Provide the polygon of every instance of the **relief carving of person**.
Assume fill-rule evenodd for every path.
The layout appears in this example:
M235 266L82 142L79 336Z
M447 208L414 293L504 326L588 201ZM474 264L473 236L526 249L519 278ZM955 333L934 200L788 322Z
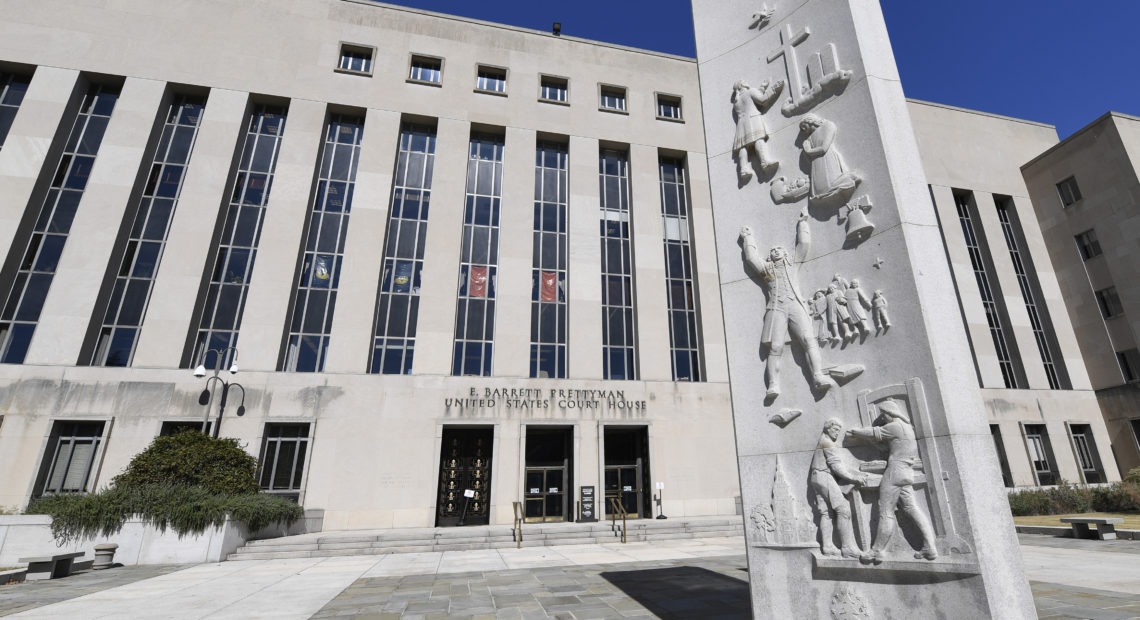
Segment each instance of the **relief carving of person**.
M742 78L733 85L733 111L736 122L736 130L732 150L737 155L738 176L742 184L751 179L753 173L749 161L749 150L755 152L761 170L766 174L778 168L779 162L771 158L767 148L768 131L763 119L763 109L770 105L783 89L784 83L781 79L773 83L769 80L764 80L758 88L749 86Z
M829 556L840 555L845 558L860 558L861 552L856 543L853 531L851 506L847 497L853 484L866 485L869 476L850 467L841 444L843 433L842 421L831 417L825 423L810 466L809 485L814 510L818 519L822 554ZM833 535L835 529L839 530L840 548L835 547Z
M853 189L862 181L858 175L848 170L841 155L834 145L837 129L836 124L813 114L807 114L800 119L800 131L806 134L802 144L803 153L811 160L810 174L811 184L811 199L816 200L826 200Z
M826 293L822 290L816 290L810 303L811 312L816 329L816 336L817 340L821 346L828 344L831 340L831 335L828 328L827 318L828 304Z
M806 207L798 218L794 258L781 246L772 247L765 259L759 252L751 228L746 226L741 230L738 241L742 249L742 257L746 267L751 268L759 278L767 299L762 332L762 343L768 354L765 373L768 399L775 399L780 393L779 377L781 358L789 333L794 343L801 347L808 364L814 386L823 391L833 386L832 380L823 373L818 344L812 331L812 320L805 308L805 300L798 290L798 271L810 248L811 236Z
M888 449L886 468L880 483L878 503L878 526L871 549L860 558L863 563L882 563L884 551L897 529L896 511L901 510L908 515L920 531L923 547L914 555L915 559L935 560L939 556L936 549L934 531L930 519L919 505L914 488L915 471L922 468L915 432L907 413L897 402L889 400L877 405L881 414L873 426L848 430L846 435L865 439L886 445Z
M872 315L876 328L884 330L892 326L888 314L888 303L881 290L876 290L872 299Z
M837 284L833 283L828 286L826 295L827 307L827 319L832 339L836 341L848 339L850 317L845 296L840 290Z
M848 311L853 328L858 328L860 332L866 334L869 330L869 324L866 310L871 308L870 302L863 291L860 287L858 279L852 279L845 293Z

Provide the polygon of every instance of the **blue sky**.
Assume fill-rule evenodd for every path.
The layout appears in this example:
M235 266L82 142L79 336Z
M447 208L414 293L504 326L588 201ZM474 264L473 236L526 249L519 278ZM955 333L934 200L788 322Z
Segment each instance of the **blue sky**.
M881 0L907 96L1056 125L1063 138L1110 110L1140 116L1140 44L1140 0ZM695 55L689 0L387 0L396 4L547 31L553 22L561 21L564 34L688 56Z

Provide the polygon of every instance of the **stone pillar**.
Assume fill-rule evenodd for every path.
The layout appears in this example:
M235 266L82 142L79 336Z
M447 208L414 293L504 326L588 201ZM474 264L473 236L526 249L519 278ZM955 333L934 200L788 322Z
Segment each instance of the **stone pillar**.
M879 4L870 0L805 0L790 13L784 3L774 12L746 0L694 0L694 19L748 549L754 615L759 618L928 616L1033 617L1034 607L1020 557L951 276ZM874 325L876 290L887 303L889 324ZM828 315L838 317L834 334Z
M471 127L468 122L441 118L438 122L436 151L422 281L420 306L417 330L413 375L451 375L458 276Z
M601 379L603 375L601 297L599 162L600 145L596 139L571 136L569 152L569 186L567 223L568 231L568 264L574 267L568 271L567 334L574 334L572 341L568 342L568 377L576 379Z
M61 128L69 103L77 107L79 102L71 103L80 76L78 71L41 66L37 68L0 152L0 250L6 253L16 233L26 208L33 196L41 193L32 191L42 175L47 183L54 170L41 173L57 132L70 131L70 126ZM60 139L66 141L67 135L63 133ZM22 246L16 252L23 252Z
M324 372L363 373L368 369L374 340L374 325L380 276L384 258L387 227L400 128L400 115L395 112L369 109L367 113L345 247L344 261Z
M657 148L634 144L630 149L631 228L635 277L635 309L637 320L638 363L641 381L672 381L672 370L670 344L670 324L666 295L659 167Z
M496 325L494 337L494 376L528 377L530 370L530 327L532 307L533 223L536 135L533 130L507 127L504 151L503 194L499 236L498 272L496 288Z
M295 99L290 104L275 171L273 184L267 203L257 256L253 269L239 336L240 365L243 370L276 370L289 315L292 290L295 286L298 255L304 232L312 194L312 187L325 130L326 108L324 103Z
M190 322L200 319L192 312L201 289L203 270L213 267L205 264L214 260L216 249L212 242L219 211L228 205L226 190L235 158L235 149L245 125L248 93L214 88L210 93L183 183L142 326L132 365L136 367L178 367L190 330L198 327ZM191 360L192 367L199 361Z
M106 272L121 227L129 208L136 208L140 189L136 189L136 178L147 154L148 143L163 120L165 82L127 78L124 83L74 219L68 241L61 256L51 288L45 300L39 324L25 360L25 364L76 365Z

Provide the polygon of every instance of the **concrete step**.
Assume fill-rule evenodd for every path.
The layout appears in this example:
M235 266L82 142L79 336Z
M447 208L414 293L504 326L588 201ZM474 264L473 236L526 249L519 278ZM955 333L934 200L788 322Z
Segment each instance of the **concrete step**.
M230 555L228 559L242 560L322 557L513 548L517 546L513 527L498 525L455 528L414 528L387 530L342 531L313 533L296 536L250 541ZM736 536L744 532L741 517L698 517L683 519L642 519L626 521L627 542ZM608 544L620 541L620 536L608 520L591 523L558 523L524 524L522 528L523 547L596 544Z

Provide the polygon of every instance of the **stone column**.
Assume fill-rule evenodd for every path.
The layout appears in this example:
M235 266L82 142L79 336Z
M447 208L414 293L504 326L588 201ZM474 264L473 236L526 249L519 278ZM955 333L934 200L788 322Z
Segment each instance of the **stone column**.
M790 11L784 2L773 12L746 0L693 0L694 18L748 550L754 615L759 618L928 616L1033 617L1033 602L1024 573L949 268L879 4L870 0L805 0ZM875 291L886 301L890 325L873 323ZM838 317L834 334L828 315Z
M494 376L527 377L530 371L530 337L533 248L533 224L536 133L532 130L507 127L504 150L503 197L500 221L496 312L494 346Z
M72 365L76 363L87 332L115 243L128 209L136 208L139 192L137 177L147 151L148 143L163 120L165 82L127 78L115 107L74 220L50 290L45 300L39 324L25 360L26 364Z
M201 288L203 271L212 267L206 263L214 260L215 250L213 236L219 212L228 205L226 191L235 158L235 149L245 125L248 93L214 88L210 93L183 183L142 325L132 365L136 367L178 367L190 330L198 327L193 311L198 295L205 290ZM191 360L192 367L198 360Z
M568 271L567 334L574 334L572 341L568 342L568 377L578 379L601 379L603 375L601 289L599 166L600 147L596 139L571 136L569 152L569 198L567 219L568 235L568 264L574 267Z
M295 99L290 104L275 171L273 184L267 203L257 256L252 274L239 337L240 365L243 370L276 371L289 314L292 290L296 284L297 257L304 232L312 194L312 186L325 129L326 107L324 103Z
M422 282L413 371L416 375L451 375L458 276L467 173L467 165L471 130L468 122L440 118L438 123L436 152Z
M57 132L62 132L61 141L65 141L71 126L60 128L70 104L78 108L79 103L72 100L79 78L78 71L41 66L37 68L0 152L0 251L7 251L15 236L26 208L33 196L42 194L33 190L39 179L44 178L40 183L48 183L54 170L41 173Z
M387 226L400 127L400 115L396 112L368 109L346 241L343 268L324 372L363 373L368 369L374 340L374 321L387 232Z
M634 144L630 149L630 178L631 206L630 212L635 280L635 309L637 320L638 363L641 381L672 381L672 370L670 344L670 323L666 296L659 166L657 148Z

